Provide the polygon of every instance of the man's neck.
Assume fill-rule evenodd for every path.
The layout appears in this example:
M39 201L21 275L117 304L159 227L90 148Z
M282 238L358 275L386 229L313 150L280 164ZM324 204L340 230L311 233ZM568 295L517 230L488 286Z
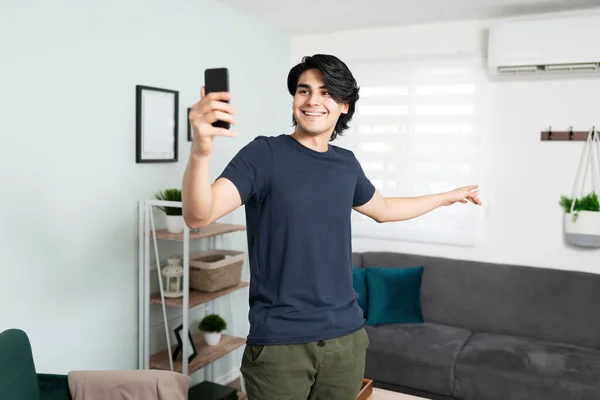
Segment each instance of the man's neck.
M291 135L295 139L301 144L315 151L324 152L328 150L329 140L331 136L331 132L327 132L317 135L306 134L303 130L297 128Z

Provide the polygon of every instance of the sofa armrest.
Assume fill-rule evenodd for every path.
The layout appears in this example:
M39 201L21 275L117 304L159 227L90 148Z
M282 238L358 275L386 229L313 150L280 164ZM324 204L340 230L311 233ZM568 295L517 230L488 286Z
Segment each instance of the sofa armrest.
M40 395L40 400L72 400L72 399L68 385L68 375L48 374L44 374L38 373L37 376Z

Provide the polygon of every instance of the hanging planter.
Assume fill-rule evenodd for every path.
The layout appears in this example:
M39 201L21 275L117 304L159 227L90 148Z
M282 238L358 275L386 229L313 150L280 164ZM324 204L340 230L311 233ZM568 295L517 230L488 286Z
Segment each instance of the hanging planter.
M559 204L565 209L564 220L564 228L566 241L570 244L581 247L600 248L600 206L598 198L598 182L600 174L600 139L595 131L592 129L585 143L573 190L573 196L570 198L563 195ZM586 195L583 194L586 176L590 176L592 183L592 191ZM578 182L581 178L580 198L576 197Z

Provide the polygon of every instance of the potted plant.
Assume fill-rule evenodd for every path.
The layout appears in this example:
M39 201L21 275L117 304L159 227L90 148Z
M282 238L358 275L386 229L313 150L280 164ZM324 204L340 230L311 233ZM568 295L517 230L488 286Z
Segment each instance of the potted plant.
M183 232L185 224L182 214L182 207L168 207L160 206L159 208L166 214L167 222L167 230L172 233L179 233ZM177 202L181 202L182 198L181 189L172 188L163 190L156 194L155 193L155 198L159 200Z
M598 195L593 191L585 197L575 199L575 204L573 205L573 199L566 196L562 194L560 201L560 205L562 206L566 213L571 214L571 210L572 206L573 206L573 213L571 217L574 223L576 221L580 212L583 211L600 212L600 205Z
M596 192L592 191L588 195L578 198L571 198L561 194L560 203L565 212L565 230L567 241L572 244L584 247L600 247L600 203Z
M221 338L221 332L227 328L227 325L224 319L220 316L216 314L209 314L202 319L199 324L198 327L201 332L203 332L205 343L210 346L215 346L220 342Z

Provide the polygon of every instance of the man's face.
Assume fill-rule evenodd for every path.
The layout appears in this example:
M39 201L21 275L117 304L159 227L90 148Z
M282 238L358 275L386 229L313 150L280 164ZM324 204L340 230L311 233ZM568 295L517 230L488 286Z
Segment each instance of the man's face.
M311 69L306 71L299 77L293 104L293 112L297 125L303 132L313 136L324 134L330 136L334 129L340 115L348 112L348 105L337 103L330 95L324 84L321 72L316 69Z

